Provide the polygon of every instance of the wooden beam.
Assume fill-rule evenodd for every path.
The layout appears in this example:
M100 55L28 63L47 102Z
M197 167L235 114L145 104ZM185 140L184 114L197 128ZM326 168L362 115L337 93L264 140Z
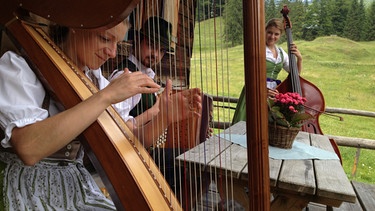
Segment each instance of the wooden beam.
M244 33L244 43L245 79L247 123L246 126L247 133L248 167L249 195L249 210L256 211L265 211L270 210L270 190L269 167L268 144L268 120L267 115L268 113L266 101L267 96L266 87L265 47L264 0L257 0L251 1L243 0L243 7Z

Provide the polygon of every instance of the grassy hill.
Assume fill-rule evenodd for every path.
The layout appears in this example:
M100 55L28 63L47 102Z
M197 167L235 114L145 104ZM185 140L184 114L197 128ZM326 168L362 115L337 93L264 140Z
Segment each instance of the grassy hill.
M326 107L331 107L375 111L375 42L356 42L335 36L320 37L312 41L295 41L303 56L303 70L301 76L317 86L322 92L324 96ZM244 84L244 71L243 46L228 47L222 42L220 34L220 19L204 21L195 27L195 33L193 57L191 67L191 87L201 87L204 92L214 95L220 95L238 97ZM375 139L375 118L357 117L349 115L342 115L344 122L326 115L321 115L319 120L323 133L333 135ZM375 155L374 151L368 150L361 150L360 166L358 166L356 180L375 183L374 163ZM344 167L349 177L350 177L355 155L355 149L345 148L340 148L344 161ZM221 112L221 116L214 116L222 121L231 121L233 111L229 113ZM279 77L284 79L287 75L284 70ZM286 50L286 42L279 45Z

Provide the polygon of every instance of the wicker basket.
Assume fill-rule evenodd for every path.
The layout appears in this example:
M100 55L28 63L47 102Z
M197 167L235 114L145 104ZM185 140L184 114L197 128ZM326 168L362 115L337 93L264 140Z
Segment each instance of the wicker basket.
M288 149L292 148L293 143L295 138L300 130L300 128L290 128L272 124L269 124L268 129L269 127L269 145L281 148L285 148Z

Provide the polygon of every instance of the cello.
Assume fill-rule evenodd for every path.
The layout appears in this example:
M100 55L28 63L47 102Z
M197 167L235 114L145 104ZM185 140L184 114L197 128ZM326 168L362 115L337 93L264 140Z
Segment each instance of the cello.
M307 132L317 134L323 134L320 126L319 121L320 114L325 113L325 102L324 97L321 91L312 83L308 81L299 75L299 73L296 61L296 56L290 52L290 48L293 41L291 27L292 29L292 25L288 16L289 10L285 4L280 12L283 14L284 22L284 26L287 39L288 54L289 58L289 63L290 71L287 78L283 82L278 85L276 89L281 93L290 92L295 92L306 98L308 100L305 104L305 112L310 114L313 118L306 121L306 123L302 126L301 130ZM338 156L342 163L341 155L338 147L334 139L330 139L331 144L333 148Z

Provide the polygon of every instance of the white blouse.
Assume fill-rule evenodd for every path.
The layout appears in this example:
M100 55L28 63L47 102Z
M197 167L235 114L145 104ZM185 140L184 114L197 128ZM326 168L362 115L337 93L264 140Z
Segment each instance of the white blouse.
M22 127L46 119L50 113L51 117L65 109L62 106L52 99L50 100L49 111L41 107L45 96L45 90L42 84L27 63L24 58L11 51L7 51L0 59L0 125L5 133L5 138L1 142L2 147L11 147L9 141L11 137L11 132L14 127ZM101 69L92 70L93 73L98 79L100 89L106 87L109 83L102 74ZM86 76L90 70L86 69Z
M1 172L0 179L4 188L1 191L4 199L4 203L0 205L0 209L11 210L115 210L114 203L105 197L83 164L83 159L84 153L81 147L75 161L67 161L64 165L60 165L59 160L46 158L31 166L25 166L16 154L5 152L0 152L0 161L6 165L1 167ZM0 125L5 131L5 138L1 141L2 147L10 147L11 130L15 127L22 127L42 120L48 118L48 111L42 108L43 101L45 97L45 90L41 83L22 57L12 52L6 52L0 59ZM65 109L52 100L51 98L49 108L50 115L54 115ZM104 88L109 82L101 75L101 69L92 71L92 72L98 79L100 88ZM87 76L90 70L86 70Z
M270 47L266 46L266 60L274 63L275 64L282 62L283 62L283 69L289 72L289 57L288 55L281 47L275 46L277 50L277 58L274 57L272 51L268 48ZM283 55L283 59L282 61L281 52Z

